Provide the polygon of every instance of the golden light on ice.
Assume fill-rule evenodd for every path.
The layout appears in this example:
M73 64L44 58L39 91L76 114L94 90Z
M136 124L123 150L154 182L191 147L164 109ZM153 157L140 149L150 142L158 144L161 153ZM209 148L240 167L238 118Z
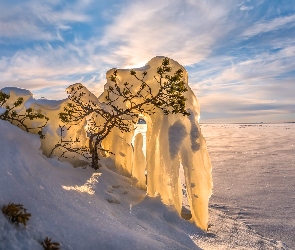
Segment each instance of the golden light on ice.
M137 62L124 66L125 69L135 69L140 68L146 65L146 62Z
M76 186L62 186L64 189L70 191L70 190L74 190L78 192L85 193L87 193L92 195L96 192L93 189L95 185L98 181L99 176L101 176L101 173L94 173L90 178L84 185L80 186L74 185Z

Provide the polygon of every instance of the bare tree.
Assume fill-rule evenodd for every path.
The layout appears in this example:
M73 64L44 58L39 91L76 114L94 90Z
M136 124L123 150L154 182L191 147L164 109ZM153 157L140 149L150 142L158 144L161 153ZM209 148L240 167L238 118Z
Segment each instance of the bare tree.
M63 124L60 128L61 130L60 140L51 153L52 154L55 149L59 148L79 154L87 158L91 157L91 167L95 169L99 169L99 154L106 151L102 146L102 142L116 126L122 132L130 132L133 124L137 123L139 114L145 114L150 115L155 113L156 109L161 109L165 115L174 114L191 115L185 108L186 99L184 93L188 90L183 79L183 70L179 69L173 73L168 58L165 58L157 69L157 74L154 78L158 88L152 88L145 82L146 70L139 77L135 71L131 69L130 73L140 84L138 88L127 82L119 85L116 69L110 77L113 86L107 88L104 102L100 103L87 98L86 94L83 90L83 85L79 84L73 85L68 92L70 101L61 113L59 113L59 117ZM72 138L65 140L63 135L63 131L70 130L71 126L80 122L83 118L88 118L88 129L89 143L88 147L75 147L80 138ZM118 107L117 103L126 104Z

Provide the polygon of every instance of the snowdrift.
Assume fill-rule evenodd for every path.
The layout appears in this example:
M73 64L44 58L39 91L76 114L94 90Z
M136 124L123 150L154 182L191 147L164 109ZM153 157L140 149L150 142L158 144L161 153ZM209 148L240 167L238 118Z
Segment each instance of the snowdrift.
M159 197L151 198L145 196L145 192L133 186L133 179L121 176L103 167L98 172L92 169L74 168L68 163L61 162L53 158L49 159L44 156L40 150L40 137L25 132L5 121L0 120L0 206L13 202L22 204L33 214L26 228L10 224L6 218L0 212L0 249L42 249L39 242L47 236L62 244L62 249L188 249L282 249L282 245L278 242L268 240L260 236L244 225L225 216L221 213L212 210L211 223L212 225L208 233L203 232L192 223L181 218L173 207L164 205Z
M158 198L145 198L145 192L133 187L130 179L123 177L103 168L99 172L95 172L91 169L74 168L69 164L60 162L55 159L48 159L39 151L40 143L38 136L27 133L8 123L0 120L0 150L1 154L0 197L1 206L9 202L22 203L32 215L26 229L12 226L0 212L0 249L41 249L38 242L47 236L62 244L62 249L198 249L188 235L200 232L193 224L183 221L173 209L163 205Z

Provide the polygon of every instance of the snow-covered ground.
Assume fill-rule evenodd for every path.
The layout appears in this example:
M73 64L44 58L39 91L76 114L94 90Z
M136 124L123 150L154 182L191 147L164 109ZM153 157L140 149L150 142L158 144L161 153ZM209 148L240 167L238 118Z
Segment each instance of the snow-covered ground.
M201 126L203 135L205 136L213 168L213 180L214 186L213 195L210 200L211 207L225 212L232 217L244 222L265 237L280 240L288 245L291 249L295 249L295 124L230 124L226 125L204 124Z
M25 132L7 122L0 120L0 207L11 202L23 204L32 215L26 227L11 225L0 211L0 249L6 250L19 249L43 249L39 243L47 236L62 244L61 249L176 249L206 249L210 250L219 249L286 249L281 242L270 240L261 236L240 221L231 218L214 208L210 209L210 229L208 233L203 232L190 222L180 218L173 208L165 206L161 201L159 197L155 198L146 197L144 192L134 187L134 180L119 175L104 167L98 171L88 168L74 168L68 164L60 162L55 159L48 159L39 151L40 143L39 137ZM219 185L216 179L215 189ZM213 165L215 163L213 153ZM212 143L210 149L212 153Z

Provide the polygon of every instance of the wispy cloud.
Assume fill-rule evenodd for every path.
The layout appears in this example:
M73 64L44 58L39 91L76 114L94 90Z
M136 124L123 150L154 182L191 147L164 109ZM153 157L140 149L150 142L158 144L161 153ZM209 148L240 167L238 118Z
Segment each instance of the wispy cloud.
M57 8L61 3L60 1L42 2L32 0L27 2L20 1L18 5L4 2L0 4L0 38L15 38L27 40L34 40L45 41L60 40L60 36L57 32L60 30L66 30L71 29L70 24L80 22L88 22L90 17L81 12L81 3L76 4L75 1L72 5L61 8Z
M99 61L99 59L92 56L87 49L79 49L81 44L79 43L66 47L53 47L49 44L42 46L36 46L32 49L28 49L20 51L10 58L4 58L0 59L0 70L2 73L0 81L0 87L9 86L13 86L25 88L33 90L43 90L50 87L55 88L59 86L67 87L75 82L85 81L85 84L91 89L95 89L95 85L98 85L95 92L101 91L102 80L106 77L101 73L107 71L109 65L104 65L104 61ZM64 98L64 91L63 90L57 98ZM39 94L43 96L48 96L48 94Z
M277 122L292 121L295 117L295 103L291 103L287 101L279 100L265 100L257 98L247 98L243 96L233 95L226 95L215 92L206 97L199 98L201 105L201 122L241 122L239 123L248 122Z
M252 58L241 60L237 63L232 62L227 64L227 67L221 67L218 63L209 70L207 75L203 75L201 81L195 82L196 76L190 78L191 84L200 99L202 111L205 110L207 115L203 116L208 121L215 122L225 120L232 122L236 119L246 122L257 122L257 118L265 122L264 118L269 121L275 121L275 117L281 117L280 121L288 120L287 116L295 118L295 101L293 95L295 88L293 78L295 74L294 67L295 69L295 47L292 45L273 52L265 52L256 55Z
M245 11L254 9L253 8L253 6L248 6L242 5L240 8L240 10Z
M268 52L256 55L252 58L245 60L243 60L236 64L233 64L229 67L222 71L216 76L207 79L202 82L211 82L216 85L226 83L231 83L255 81L258 82L262 80L269 79L273 79L273 77L279 76L285 73L289 72L294 71L295 65L294 56L295 58L295 44L284 48L272 53Z
M251 27L245 30L242 34L243 37L251 37L260 34L260 33L264 33L272 31L277 30L288 24L288 26L284 28L288 29L295 26L295 15L291 15L289 16L279 17L274 19L270 21L265 21L256 23Z
M103 40L105 44L113 45L113 53L119 57L123 57L126 61L126 65L132 65L145 62L156 55L165 55L175 59L186 65L192 64L200 61L204 59L210 54L212 50L211 46L231 28L230 24L226 23L227 16L231 8L232 1L228 1L227 5L202 1L197 4L193 1L157 1L153 0L148 2L136 1L132 4L122 9L121 13L115 18L111 25L107 27Z

